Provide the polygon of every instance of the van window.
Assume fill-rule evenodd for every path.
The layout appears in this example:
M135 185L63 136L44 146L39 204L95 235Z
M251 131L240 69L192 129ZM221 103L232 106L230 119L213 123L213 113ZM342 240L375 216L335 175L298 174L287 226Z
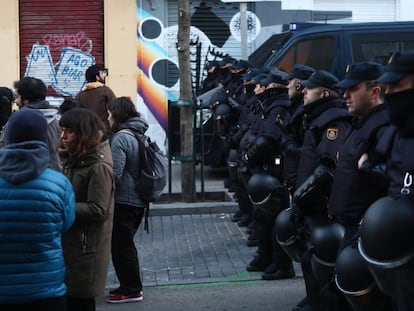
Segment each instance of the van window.
M326 37L310 38L299 40L291 46L276 65L280 69L290 73L294 64L305 64L317 69L321 69L329 71L332 69L336 38L329 36L324 36Z
M373 61L385 64L392 52L409 50L414 49L414 33L404 33L400 32L398 33L384 32L380 34L355 34L351 36L353 59L355 62L368 61Z

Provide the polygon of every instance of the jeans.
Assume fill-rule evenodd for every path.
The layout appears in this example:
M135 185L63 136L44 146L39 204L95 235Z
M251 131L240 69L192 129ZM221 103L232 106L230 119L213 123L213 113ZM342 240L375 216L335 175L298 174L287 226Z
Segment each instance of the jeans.
M134 241L134 237L140 225L144 215L145 207L138 207L122 204L115 204L112 238L112 260L118 280L119 280L121 289L124 294L128 294L139 291L142 291L142 284L137 250Z

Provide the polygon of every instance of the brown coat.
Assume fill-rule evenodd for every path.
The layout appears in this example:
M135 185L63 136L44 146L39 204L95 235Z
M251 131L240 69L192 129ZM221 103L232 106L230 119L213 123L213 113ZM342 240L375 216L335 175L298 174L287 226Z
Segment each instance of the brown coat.
M77 94L76 99L80 101L84 106L97 114L105 124L109 132L110 127L108 121L107 104L108 102L116 98L116 97L111 89L100 82L92 82L86 84L83 90Z
M92 298L103 294L105 286L110 255L114 202L114 185L111 152L109 142L105 140L99 150L90 152L87 156L81 159L75 159L66 151L60 152L65 174L71 181L74 189L76 201L76 217L74 225L63 235L63 246L66 268L66 275L65 282L67 286L67 296L79 298Z

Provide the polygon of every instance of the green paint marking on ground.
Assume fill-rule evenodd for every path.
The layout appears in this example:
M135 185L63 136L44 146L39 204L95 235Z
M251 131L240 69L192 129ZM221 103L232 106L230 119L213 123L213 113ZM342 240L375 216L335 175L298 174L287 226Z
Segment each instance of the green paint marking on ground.
M253 274L247 271L245 272L237 273L233 275L228 276L228 278L232 278L230 279L237 278L244 278L249 277Z
M246 280L244 281L220 281L208 283L198 283L188 284L176 285L172 285L158 286L161 288L171 289L190 288L203 287L224 286L236 285L255 284L260 284L268 282L264 280Z

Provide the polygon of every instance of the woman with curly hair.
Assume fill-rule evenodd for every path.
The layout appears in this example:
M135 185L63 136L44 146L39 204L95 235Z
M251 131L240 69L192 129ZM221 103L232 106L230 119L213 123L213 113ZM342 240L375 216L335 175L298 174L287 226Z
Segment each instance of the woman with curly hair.
M76 198L76 217L74 225L63 235L63 248L67 271L65 280L67 287L68 311L95 311L95 297L103 294L105 286L110 254L114 200L114 188L112 164L112 157L108 140L104 140L105 126L98 116L89 109L75 108L63 114L59 122L62 129L61 140L61 148L59 155L63 165L63 172L70 180L74 189Z

